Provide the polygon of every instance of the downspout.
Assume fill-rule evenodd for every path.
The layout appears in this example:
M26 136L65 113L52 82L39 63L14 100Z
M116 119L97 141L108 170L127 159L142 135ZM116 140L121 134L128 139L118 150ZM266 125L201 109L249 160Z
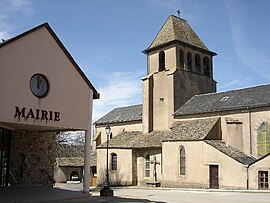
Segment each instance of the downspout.
M249 166L251 165L246 165L247 175L247 190L249 190Z
M249 108L247 106L247 109L249 117L249 131L250 145L250 155L252 155L252 136L251 121L251 113Z

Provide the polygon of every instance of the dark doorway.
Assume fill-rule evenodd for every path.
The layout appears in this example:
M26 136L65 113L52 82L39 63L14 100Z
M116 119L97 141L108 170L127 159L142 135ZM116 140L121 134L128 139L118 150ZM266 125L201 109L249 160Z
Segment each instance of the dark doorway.
M79 174L75 171L73 171L70 175L70 181L79 181L80 179L79 178Z
M210 188L217 189L219 188L219 169L218 165L210 165L209 168L209 174Z
M8 186L9 176L10 150L10 145L11 135L10 131L2 128L0 128L0 187L3 187Z

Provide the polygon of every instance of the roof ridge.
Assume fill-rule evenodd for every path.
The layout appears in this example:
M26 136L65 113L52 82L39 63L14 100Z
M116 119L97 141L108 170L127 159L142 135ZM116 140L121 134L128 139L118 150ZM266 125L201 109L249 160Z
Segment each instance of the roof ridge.
M142 104L134 104L132 105L119 107L114 108L113 110L123 108L133 107L138 106L142 106Z
M242 87L230 90L218 92L212 92L200 94L194 95L190 100L195 97L197 96L198 97L209 95L214 94L212 95L216 94L214 95L221 94L231 92L235 92L244 90L253 89L265 86L270 86L270 82L269 84L262 84L254 86L244 87Z

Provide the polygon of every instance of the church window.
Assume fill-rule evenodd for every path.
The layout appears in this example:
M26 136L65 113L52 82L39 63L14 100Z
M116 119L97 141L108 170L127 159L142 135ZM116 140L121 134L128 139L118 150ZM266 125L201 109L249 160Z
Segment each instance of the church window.
M166 52L162 51L160 52L159 53L159 71L161 71L165 70L165 53Z
M259 156L263 156L270 152L270 125L269 123L265 121L264 123L263 121L257 131L257 155Z
M184 66L184 53L183 49L180 49L179 57L180 63L180 67L183 68Z
M179 151L180 157L180 175L186 175L186 163L185 150L183 146L181 146Z
M111 169L113 170L117 170L117 154L113 153L111 155Z
M187 54L187 61L188 69L191 70L192 70L192 55L189 51Z
M195 57L195 65L197 72L201 72L201 65L200 61L201 59L199 54L196 54Z
M210 71L209 58L208 57L204 57L203 62L204 71L204 75L209 76L210 76Z
M150 156L148 155L146 155L145 160L145 177L150 177Z

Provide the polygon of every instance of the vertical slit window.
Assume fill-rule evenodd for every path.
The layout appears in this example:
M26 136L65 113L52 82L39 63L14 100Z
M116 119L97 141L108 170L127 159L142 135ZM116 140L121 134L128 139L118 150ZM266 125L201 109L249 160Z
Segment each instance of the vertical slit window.
M165 53L166 52L162 51L160 52L159 53L159 71L161 71L165 70Z
M179 151L180 155L180 175L186 175L186 161L185 150L183 146L181 146Z
M117 170L117 154L113 153L111 156L111 169L113 170Z
M184 53L183 49L180 49L179 57L180 63L180 68L184 68Z
M187 61L188 69L191 70L192 70L192 55L189 51L187 54Z
M148 155L146 155L145 162L145 177L150 177L150 156Z
M209 76L210 76L210 71L209 58L208 57L204 57L203 62L204 71L204 75Z
M195 64L196 70L197 72L201 72L201 62L200 61L201 59L199 54L196 54L195 57Z

